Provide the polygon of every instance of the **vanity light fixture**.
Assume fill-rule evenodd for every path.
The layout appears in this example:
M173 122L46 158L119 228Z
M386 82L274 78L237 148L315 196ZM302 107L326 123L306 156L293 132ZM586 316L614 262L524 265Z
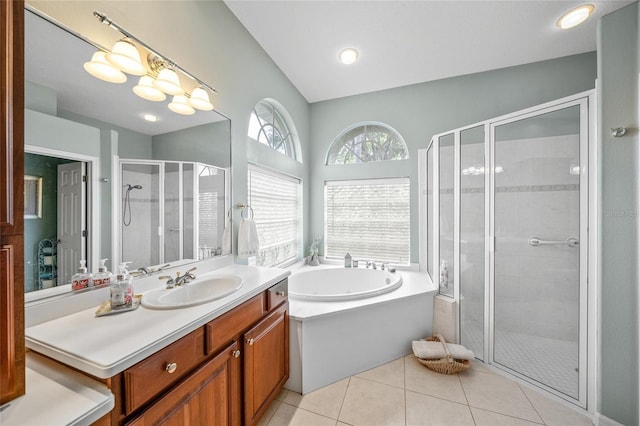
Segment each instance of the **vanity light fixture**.
M343 64L348 65L355 63L358 60L359 56L359 51L354 48L346 48L342 50L341 50L338 56L340 60Z
M141 76L147 74L147 69L142 63L138 50L128 39L123 39L116 42L110 53L109 51L106 55L107 60L124 72L129 74Z
M163 68L154 82L154 86L164 92L171 95L183 95L184 91L180 84L179 78L176 72L169 68Z
M88 73L97 78L112 83L124 83L127 79L126 75L121 71L110 63L106 58L106 53L103 51L96 51L93 55L90 61L84 63L84 68Z
M213 110L213 106L206 91L202 87L198 87L193 90L191 94L188 102L190 106L199 110L208 111Z
M559 18L556 24L559 28L564 29L569 29L574 27L586 21L595 9L594 5L590 4L586 4L577 7L569 11Z
M171 103L169 103L168 108L172 111L179 114L186 115L192 115L195 113L195 109L189 105L187 99L185 95L175 95Z
M136 95L144 99L152 101L164 101L166 97L165 93L161 91L161 90L154 86L154 81L152 77L146 75L141 77L137 85L133 87L133 90Z

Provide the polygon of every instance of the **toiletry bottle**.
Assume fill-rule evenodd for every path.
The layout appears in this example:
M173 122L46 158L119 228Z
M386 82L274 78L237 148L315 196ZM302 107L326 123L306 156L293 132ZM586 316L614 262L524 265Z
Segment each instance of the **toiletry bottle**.
M352 266L352 257L348 252L345 256L345 268L351 268Z
M126 265L131 262L124 262L120 264L118 273L115 281L112 282L110 286L111 309L120 309L132 307L133 295L133 291L132 278L129 274Z
M97 273L94 274L92 279L93 287L104 287L110 284L113 274L106 269L105 262L109 259L101 259L99 268Z
M92 274L87 271L86 264L86 260L80 260L80 267L77 273L73 275L72 280L72 290L81 290L85 289L89 287L91 283Z

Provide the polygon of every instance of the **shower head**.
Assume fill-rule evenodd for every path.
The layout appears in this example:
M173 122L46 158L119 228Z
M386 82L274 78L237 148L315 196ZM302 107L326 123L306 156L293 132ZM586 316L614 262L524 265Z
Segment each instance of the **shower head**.
M142 189L142 186L140 185L133 185L127 184L127 191L131 191L133 189Z

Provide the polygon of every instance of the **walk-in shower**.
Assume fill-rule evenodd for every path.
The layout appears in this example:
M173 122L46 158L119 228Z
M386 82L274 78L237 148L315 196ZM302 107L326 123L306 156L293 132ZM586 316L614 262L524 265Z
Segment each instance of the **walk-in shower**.
M593 149L594 100L592 91L433 136L427 149L422 152L421 226L426 227L422 244L427 253L421 262L433 281L439 284L441 295L453 298L458 302L459 340L480 359L584 408L594 403L587 383L592 383L595 368L593 338L595 334L589 314L595 303L594 289L587 282L590 265L588 226L593 219L589 196L590 172L595 164L589 149Z
M122 160L120 162L120 213L117 227L119 242L114 264L131 261L129 266L131 270L183 260L197 260L220 254L221 238L224 227L224 214L226 203L226 170L203 163L150 160Z

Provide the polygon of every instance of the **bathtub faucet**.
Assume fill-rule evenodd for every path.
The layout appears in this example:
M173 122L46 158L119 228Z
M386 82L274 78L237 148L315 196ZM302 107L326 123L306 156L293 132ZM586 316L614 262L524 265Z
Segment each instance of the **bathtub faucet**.
M369 268L371 266L373 270L377 269L377 267L374 261L367 261L366 266L366 268Z

